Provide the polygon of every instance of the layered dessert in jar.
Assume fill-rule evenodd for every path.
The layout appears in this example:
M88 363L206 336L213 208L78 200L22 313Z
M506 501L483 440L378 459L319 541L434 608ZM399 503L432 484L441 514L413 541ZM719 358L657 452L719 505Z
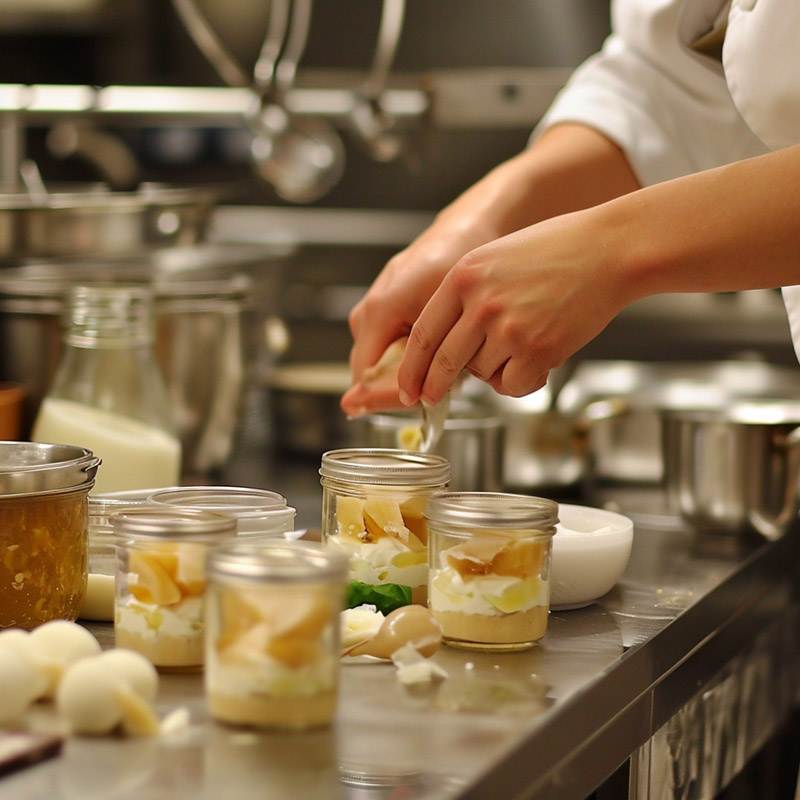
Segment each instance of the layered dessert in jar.
M543 638L547 629L550 590L549 569L555 511L548 501L498 493L452 493L435 496L429 505L431 540L431 566L429 584L429 606L434 617L442 627L443 639L447 644L477 649L516 650L531 647Z
M234 519L203 511L144 507L113 515L112 525L117 542L118 564L116 579L116 599L114 621L116 646L133 649L144 655L160 670L196 670L202 667L204 660L204 600L206 588L206 559L209 548L236 535L236 523Z
M346 555L349 561L349 579L351 583L371 587L396 587L402 590L405 602L425 605L427 601L428 573L428 529L425 511L430 495L446 487L450 473L450 464L441 456L388 449L349 449L327 452L322 458L323 511L322 526L323 540L331 550Z
M176 545L167 544L149 549L132 549L129 554L125 579L128 591L118 600L115 611L115 646L133 649L145 655L155 666L165 668L186 668L197 667L203 664L204 641L203 597L206 586L204 564L206 550L204 546L190 543Z
M329 725L337 705L340 640L339 624L347 561L312 545L244 544L217 549L210 560L212 585L209 591L206 673L206 695L213 718L231 724L263 728L306 729Z
M427 550L427 525L423 513L427 497L411 496L402 500L373 496L363 498L341 495L334 497L336 532L327 539L328 545L349 557L351 580L375 586L392 584L409 587L411 602L425 605L427 600L428 559Z

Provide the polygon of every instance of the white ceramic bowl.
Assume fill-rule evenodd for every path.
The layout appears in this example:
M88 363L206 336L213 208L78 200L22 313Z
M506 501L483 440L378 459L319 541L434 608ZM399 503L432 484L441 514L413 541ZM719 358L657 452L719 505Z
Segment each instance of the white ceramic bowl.
M559 523L553 541L551 569L551 610L563 610L584 607L606 594L618 581L628 564L633 540L633 522L624 515L602 509L559 503Z

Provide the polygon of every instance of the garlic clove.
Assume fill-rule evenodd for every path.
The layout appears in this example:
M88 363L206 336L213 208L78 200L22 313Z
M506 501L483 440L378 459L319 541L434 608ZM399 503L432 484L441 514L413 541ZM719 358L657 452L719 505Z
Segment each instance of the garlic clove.
M398 649L407 644L413 646L422 656L429 657L437 650L441 642L441 627L426 607L419 605L408 605L396 609L386 616L375 636L368 640L351 648L346 654L351 656L370 655L378 658L389 659Z
M134 736L156 736L160 731L160 722L150 705L132 689L126 685L115 692L115 699L121 711L122 717L121 721L124 732Z

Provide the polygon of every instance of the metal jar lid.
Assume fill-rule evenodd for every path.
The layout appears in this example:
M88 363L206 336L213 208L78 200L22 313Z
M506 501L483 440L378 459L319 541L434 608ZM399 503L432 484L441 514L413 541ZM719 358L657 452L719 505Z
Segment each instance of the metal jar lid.
M347 448L327 452L323 454L319 472L323 479L330 479L368 485L437 487L444 488L450 481L450 465L446 458L439 455L385 448Z
M71 490L84 489L89 490L93 486L97 469L101 461L91 450L71 445L37 443L20 441L0 441L0 499L60 493Z
M226 578L246 579L254 581L287 582L317 580L345 580L349 567L349 560L346 555L335 552L315 543L287 543L267 538L257 539L253 537L243 542L227 543L211 548L207 556L207 570L210 575Z
M444 492L435 494L429 498L424 515L429 521L443 525L467 528L489 528L495 530L534 529L547 533L554 533L558 518L558 504L553 500L537 497L517 494L485 492Z
M232 517L201 510L148 506L112 514L111 523L114 534L119 541L144 539L152 541L185 541L209 544L215 543L222 538L235 535L237 529L236 520Z

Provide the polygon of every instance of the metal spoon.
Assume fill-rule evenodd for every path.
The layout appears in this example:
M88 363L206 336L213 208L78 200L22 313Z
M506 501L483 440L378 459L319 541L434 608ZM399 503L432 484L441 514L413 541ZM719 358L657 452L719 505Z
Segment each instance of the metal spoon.
M319 118L302 119L291 113L286 105L286 98L295 81L298 63L306 47L313 7L312 0L293 0L291 22L283 52L274 63L271 78L264 74L257 76L261 81L261 109L249 123L255 134L251 150L257 172L273 186L278 195L289 202L304 203L312 202L330 191L341 178L344 166L344 148L338 135L328 123Z
M298 64L306 45L312 10L312 0L272 0L268 28L251 79L224 45L193 0L172 0L176 10L196 45L228 85L249 87L254 93L253 110L245 120L255 135L250 151L257 173L271 184L280 197L290 202L305 203L318 199L335 186L344 172L344 147L336 131L322 119L298 118L287 109L286 96L294 83Z

